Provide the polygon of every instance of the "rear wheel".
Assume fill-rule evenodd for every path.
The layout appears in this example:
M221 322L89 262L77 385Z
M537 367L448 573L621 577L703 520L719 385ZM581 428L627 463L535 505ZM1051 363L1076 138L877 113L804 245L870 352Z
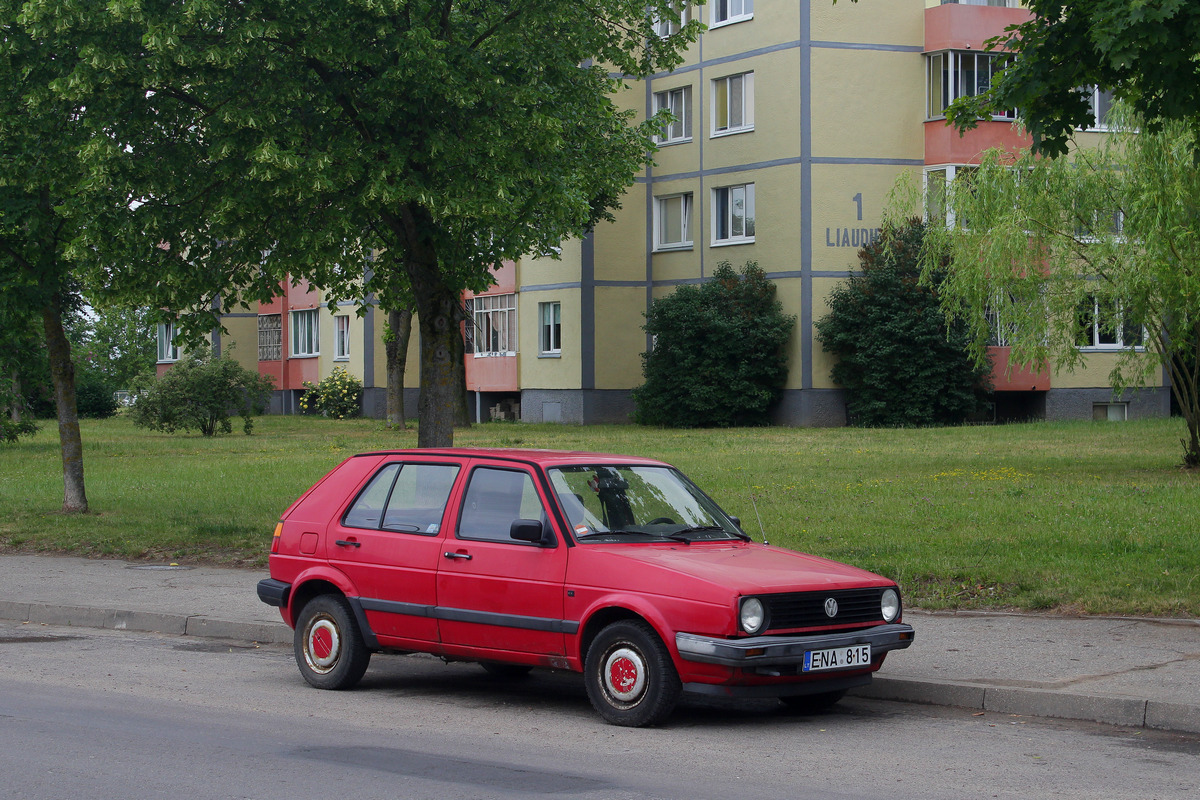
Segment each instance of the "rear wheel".
M640 620L623 620L608 625L597 636L588 651L585 668L585 682L590 702L604 719L613 724L634 727L655 724L666 719L674 709L682 690L681 683L667 649L652 627Z
M358 683L367 669L371 653L367 649L348 602L339 595L324 594L313 598L301 610L294 633L294 654L301 673L312 686L323 689L348 689Z

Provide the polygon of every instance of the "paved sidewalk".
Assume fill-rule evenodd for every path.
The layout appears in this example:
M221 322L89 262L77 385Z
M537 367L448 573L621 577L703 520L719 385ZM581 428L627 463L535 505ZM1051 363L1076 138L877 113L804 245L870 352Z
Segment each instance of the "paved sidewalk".
M973 613L942 614L907 611L905 618L917 631L911 648L891 654L872 685L855 692L863 696L969 708L998 713L1088 720L1117 725L1200 733L1200 621ZM65 557L0 555L0 619L59 625L123 629L290 644L291 633L274 609L258 601L255 586L266 572L219 568L171 568L161 565Z

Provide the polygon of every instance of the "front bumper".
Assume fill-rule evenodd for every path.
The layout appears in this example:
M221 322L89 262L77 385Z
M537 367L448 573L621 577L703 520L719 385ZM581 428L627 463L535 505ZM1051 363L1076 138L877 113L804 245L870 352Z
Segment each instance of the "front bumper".
M681 632L676 634L675 641L680 657L686 660L747 669L785 665L803 664L806 652L870 643L872 656L909 647L913 640L914 630L909 624L891 623L844 633L803 636L761 636L738 639L726 639Z

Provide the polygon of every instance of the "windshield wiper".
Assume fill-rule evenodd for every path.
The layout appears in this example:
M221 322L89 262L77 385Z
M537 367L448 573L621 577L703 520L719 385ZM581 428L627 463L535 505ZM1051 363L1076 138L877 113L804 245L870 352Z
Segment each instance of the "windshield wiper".
M576 538L580 540L596 537L610 536L614 535L649 536L655 536L658 534L651 534L641 531L617 530L608 530L606 531L594 531L584 534L577 535Z
M722 526L714 525L708 525L704 526L696 526L685 528L672 535L686 534L696 532L720 532L733 535L744 541L751 541L751 537L740 531L730 531Z

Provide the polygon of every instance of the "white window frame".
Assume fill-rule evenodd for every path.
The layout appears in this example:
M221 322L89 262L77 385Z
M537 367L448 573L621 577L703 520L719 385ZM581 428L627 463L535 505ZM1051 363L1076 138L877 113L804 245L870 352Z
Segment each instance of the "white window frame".
M712 189L712 246L724 246L751 243L755 242L755 183L744 183ZM740 202L742 211L741 220L741 232L737 233L738 219L736 212Z
M960 178L959 172L968 174L978 169L976 165L962 164L942 164L925 167L923 171L923 212L925 223L931 223L939 221L949 227L955 227L958 223L954 210L947 203L954 182ZM944 174L944 179L941 184L942 190L941 207L939 215L935 218L931 213L930 205L931 197L931 185L930 176L939 173Z
M1112 130L1107 122L1107 117L1114 101L1113 90L1100 90L1098 86L1094 85L1083 88L1088 95L1089 108L1095 121L1084 130L1088 131L1105 132Z
M665 251L693 248L693 236L692 229L694 202L693 192L685 192L656 197L654 207L654 251ZM680 239L676 241L666 241L665 236L672 226L667 225L668 218L675 213L677 207L680 218L676 227L680 232Z
M659 38L667 38L678 33L683 25L691 21L691 4L687 2L680 2L672 4L679 10L679 19L675 20L654 15L652 23L656 34Z
M1087 324L1079 326L1079 334L1087 334L1088 343L1081 343L1077 337L1076 348L1084 352L1113 352L1127 350L1143 351L1145 347L1146 333L1145 329L1135 332L1137 341L1125 342L1128 332L1119 303L1115 305L1115 309L1110 313L1107 309L1102 313L1097 296L1088 296L1092 306Z
M514 356L517 352L517 295L513 293L494 295L478 295L473 298L472 322L474 327L474 357Z
M993 78L1003 66L1003 61L1012 57L1005 53L988 53L972 50L945 50L926 54L927 84L926 120L945 118L945 108L957 98L980 94L992 85ZM1010 121L1017 119L1017 109L1011 109L991 116L991 120ZM986 72L980 65L986 64Z
M290 313L291 318L290 345L289 351L292 358L305 358L319 356L319 309L309 309L307 310L295 310Z
M334 360L349 360L350 356L350 319L349 315L334 315L334 336L335 345Z
M654 114L666 109L672 113L674 120L666 124L661 134L655 136L655 142L660 145L666 145L684 143L692 141L692 117L691 85L654 92Z
M711 81L711 138L754 131L754 71L749 71L720 77ZM735 101L736 95L735 86L739 87L741 99L740 105ZM725 127L719 127L722 113L725 118ZM740 117L740 123L732 122L736 117ZM719 99L723 93L724 100Z
M556 301L538 303L539 313L539 354L543 356L560 356L562 351L561 334L561 301Z
M179 360L180 355L178 346L173 342L177 332L174 323L159 323L157 327L157 363L172 363Z
M709 5L711 10L709 27L710 29L753 19L754 13L753 0L710 0Z

